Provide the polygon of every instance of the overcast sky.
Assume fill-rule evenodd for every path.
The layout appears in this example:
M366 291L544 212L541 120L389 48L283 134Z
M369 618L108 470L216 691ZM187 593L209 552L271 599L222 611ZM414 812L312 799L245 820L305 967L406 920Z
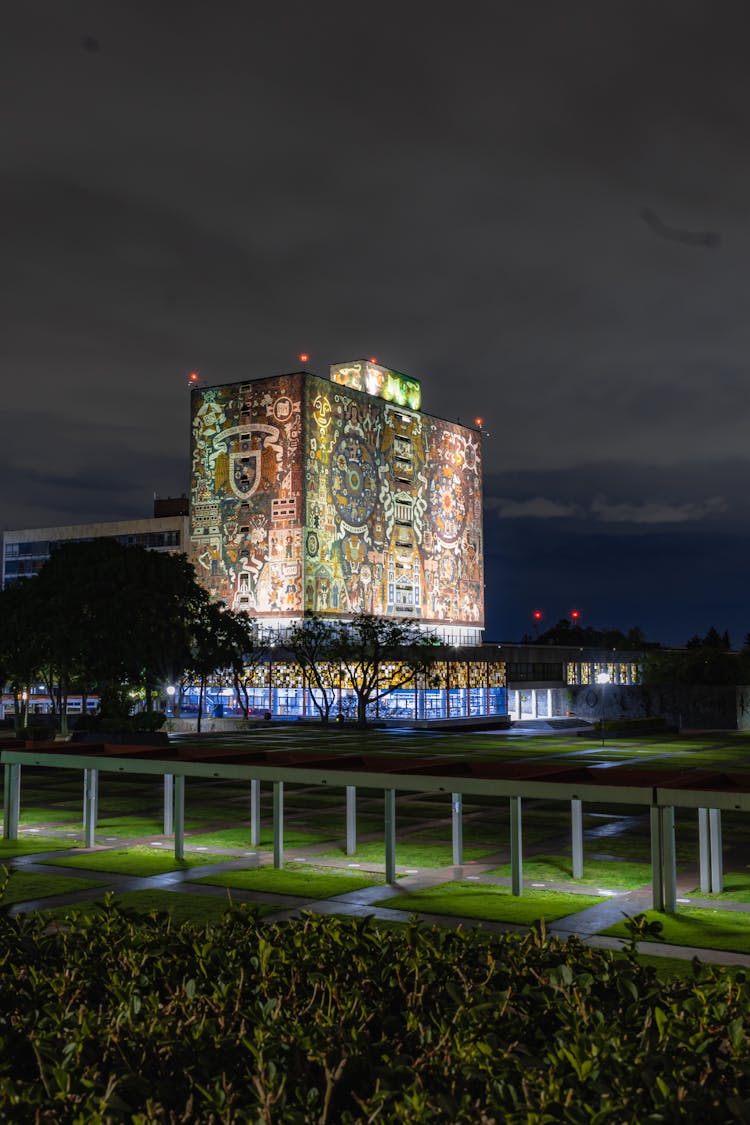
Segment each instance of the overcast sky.
M214 384L294 370L303 349L321 375L330 363L366 354L422 380L424 409L447 418L484 416L488 637L511 639L530 629L536 607L550 624L576 607L587 625L643 628L651 638L678 643L714 624L740 644L750 625L746 588L750 538L747 363L750 352L750 19L746 4L626 2L357 3L158 0L25 0L3 6L0 36L0 192L2 408L0 525L14 528L149 515L154 494L180 494L187 489L188 372Z

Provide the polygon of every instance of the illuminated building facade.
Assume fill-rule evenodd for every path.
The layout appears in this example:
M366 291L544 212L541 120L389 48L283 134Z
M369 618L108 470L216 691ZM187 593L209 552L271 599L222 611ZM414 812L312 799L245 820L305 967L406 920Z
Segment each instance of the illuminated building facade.
M476 644L481 640L484 612L481 451L480 432L422 413L420 382L364 359L332 366L330 380L305 372L192 390L191 556L199 579L215 598L281 630L309 614L345 619L360 612L421 622L451 643Z

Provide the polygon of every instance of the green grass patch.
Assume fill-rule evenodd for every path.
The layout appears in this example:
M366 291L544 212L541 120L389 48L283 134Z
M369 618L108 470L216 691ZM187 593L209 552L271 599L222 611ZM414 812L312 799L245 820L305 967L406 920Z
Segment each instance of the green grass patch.
M723 881L724 889L720 894L704 894L698 887L691 891L687 897L695 897L718 902L727 901L742 903L750 903L750 873L744 872L725 873Z
M408 839L397 842L396 861L398 865L419 868L439 868L453 865L452 846L414 843ZM385 853L384 844L380 842L360 843L355 855L347 857L350 862L385 863ZM464 862L481 859L501 849L486 847L467 847L463 849ZM322 853L327 858L340 859L345 856L345 849L341 847Z
M100 816L97 821L95 833L99 836L111 835L129 838L138 838L146 836L161 836L163 832L163 819L155 817L151 818L119 816L112 817Z
M63 857L49 861L52 865L142 877L163 874L177 870L184 870L214 862L214 857L190 854L182 861L176 860L169 849L159 850L140 845L125 849L112 849L100 852L92 852Z
M231 905L231 896L208 896L168 890L153 891L139 890L119 894L115 892L112 897L116 905L141 914L167 913L175 924L192 923L201 925L218 922ZM94 900L74 906L58 908L51 911L58 919L70 919L82 915L92 915L101 909L101 902ZM261 915L274 911L273 905L251 904L252 911Z
M96 887L104 884L73 876L37 874L14 870L10 874L8 882L2 897L2 904L7 905L71 893Z
M661 922L663 926L662 935L665 944L746 953L750 947L750 914L712 909L680 906L677 915L665 915L652 910L645 912L648 920ZM600 932L607 936L629 938L624 921Z
M251 850L250 837L250 826L248 822L245 826L217 830L208 833L190 834L190 845L247 850ZM291 828L284 831L284 847L297 848L327 842L336 836L330 832L299 831ZM263 850L273 849L273 834L271 829L261 829L259 847ZM345 830L342 826L342 836Z
M651 882L651 869L650 864L595 860L584 861L584 873L581 879L573 879L571 858L564 856L541 855L525 859L523 863L523 875L525 880L544 882L574 882L581 885L624 891L634 890ZM504 864L485 874L509 877L511 874L511 864Z
M323 899L361 889L383 882L378 876L353 874L347 871L332 871L328 869L315 869L306 866L300 867L288 867L280 870L268 867L235 871L194 879L190 881L237 889L300 896L310 899Z
M540 918L551 922L603 901L601 896L535 890L525 891L522 897L513 896L507 887L467 884L463 882L450 882L433 888L398 895L378 902L379 906L415 913L431 913L528 925Z
M16 840L0 840L0 860L17 856L21 856L73 848L79 846L77 842L55 837L45 837L35 835L27 837L20 837Z
M81 822L81 810L76 811L57 808L51 806L46 808L36 807L22 809L19 823L23 826L31 824L64 822L67 824L73 821Z

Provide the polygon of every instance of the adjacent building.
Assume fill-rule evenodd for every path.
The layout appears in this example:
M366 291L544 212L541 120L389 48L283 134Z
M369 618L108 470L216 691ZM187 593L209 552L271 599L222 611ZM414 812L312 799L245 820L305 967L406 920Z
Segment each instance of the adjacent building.
M2 535L2 587L19 579L35 576L56 548L68 542L84 542L100 538L112 538L124 545L137 545L153 550L173 553L187 551L189 534L188 502L186 497L154 500L154 517L140 519L5 531Z

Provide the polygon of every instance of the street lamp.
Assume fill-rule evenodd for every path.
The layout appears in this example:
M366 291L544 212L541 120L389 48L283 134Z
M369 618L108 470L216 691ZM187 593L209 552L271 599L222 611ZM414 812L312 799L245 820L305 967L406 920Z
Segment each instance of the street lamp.
M167 714L174 716L174 698L176 691L175 685L169 684L166 688L166 692L168 700Z
M604 728L605 706L605 685L610 683L610 676L608 672L599 672L596 677L596 681L601 687L601 743L604 747Z

